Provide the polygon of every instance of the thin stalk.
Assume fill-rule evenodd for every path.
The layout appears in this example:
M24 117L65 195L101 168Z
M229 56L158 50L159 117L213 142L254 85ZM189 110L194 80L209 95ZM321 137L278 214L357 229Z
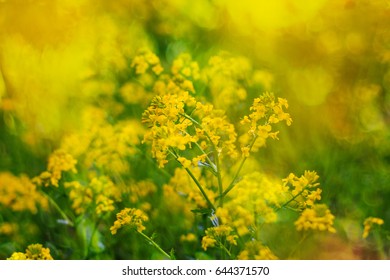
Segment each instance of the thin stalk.
M234 177L229 185L222 194L219 198L222 199L232 190L236 183L236 180L240 173L243 166L246 161L247 157L244 157L241 162L236 172ZM255 135L250 144L249 149L249 153L253 147L253 146L257 139L257 135Z
M195 183L201 192L207 203L211 209L215 211L216 209L215 207L208 197L200 183L196 178L192 172L187 168L185 168L186 172L188 173Z
M219 205L222 206L223 202L223 198L222 200L223 194L223 187L222 178L219 160L219 156L218 151L211 138L205 130L204 132L205 134L211 144L214 155L216 168L217 169L216 171L218 183L218 189L220 200ZM191 121L195 124L202 129L203 129L201 124L195 120L190 116L186 114L183 114L183 116Z
M218 241L220 249L221 248L225 253L228 253L226 254L230 257L228 258L231 258L231 254L224 244L221 243L223 242Z
M222 207L223 205L223 195L222 197L223 191L223 185L222 181L221 170L220 166L218 153L213 143L213 149L214 149L216 165L217 169L217 173L218 185L219 196L221 197L219 201L219 206Z
M211 201L208 197L204 190L204 189L200 183L194 175L190 169L186 168L184 168L186 171L190 176L193 180L197 186L198 188L201 192L207 203L212 210L216 210L216 209ZM173 152L169 150L168 150L171 155L175 157L176 161L178 158L178 156Z
M275 212L279 211L280 209L284 208L290 203L293 201L305 191L305 187L304 189L294 196L289 200L283 204L280 208L275 209Z
M208 155L201 147L196 141L195 144L202 153L203 154L206 156L206 159L207 163L211 166L214 176L216 174L217 170L212 161L209 157Z
M86 259L88 259L90 255L92 245L94 236L97 231L99 225L102 220L102 216L101 218L100 216L95 224L89 240L87 250Z
M48 200L60 214L62 217L66 222L66 224L72 227L74 227L74 224L63 211L58 205L49 195L42 191L43 196L45 196Z
M171 256L167 253L156 243L149 237L143 233L139 231L136 231L144 238L154 247L167 258L170 259L171 259Z

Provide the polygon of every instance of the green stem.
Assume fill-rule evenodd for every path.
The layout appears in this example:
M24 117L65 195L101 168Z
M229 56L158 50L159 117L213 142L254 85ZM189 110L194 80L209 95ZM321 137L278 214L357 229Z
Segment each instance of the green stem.
M217 170L218 188L220 198L221 197L219 201L219 206L222 207L223 205L223 195L222 197L223 191L223 185L222 181L221 170L219 160L218 152L213 143L213 148L215 156L216 166Z
M209 158L207 154L197 142L195 142L195 144L202 153L203 154L206 156L207 163L209 164L212 169L213 174L216 175L217 171L216 166L214 166L214 164L210 158Z
M236 184L236 181L240 173L243 166L246 161L247 157L244 157L241 162L236 172L234 177L229 185L224 192L223 192L219 198L222 199L231 191ZM253 146L257 139L257 135L255 135L250 144L249 148L249 152L252 150Z
M226 253L228 253L226 254L230 257L228 258L231 258L231 254L224 244L221 243L223 242L218 241L219 247Z
M201 124L195 120L190 116L186 114L181 115L183 116L191 121L203 130L205 135L208 139L211 144L214 155L216 168L216 172L217 176L218 184L219 197L221 198L219 204L221 207L223 204L223 195L222 197L223 191L223 187L222 178L219 160L219 156L217 148L213 142L211 138L208 133L204 130Z
M74 227L74 223L70 220L60 207L58 205L49 195L42 191L43 196L45 196L48 200L60 214L65 221L66 221L67 225Z
M280 208L275 209L275 212L279 211L280 209L284 208L290 203L293 201L305 191L305 187L304 189L294 196L289 200L286 202L281 206L280 207Z
M149 237L143 233L139 231L136 231L144 238L154 247L167 258L170 259L171 259L171 256L167 253L156 243Z
M207 202L207 203L211 209L215 211L216 209L215 207L208 197L200 183L196 178L192 172L188 168L184 168L193 180L201 192L203 196Z
M95 224L88 243L86 258L84 259L88 259L90 255L92 245L94 236L102 219L102 217L99 217L96 223Z
M208 197L199 181L197 179L194 175L190 169L186 168L184 168L186 171L190 176L193 180L197 186L198 188L201 192L207 203L212 210L216 210L216 209L211 201ZM169 150L168 150L171 155L175 157L176 161L178 159L178 155L175 153Z

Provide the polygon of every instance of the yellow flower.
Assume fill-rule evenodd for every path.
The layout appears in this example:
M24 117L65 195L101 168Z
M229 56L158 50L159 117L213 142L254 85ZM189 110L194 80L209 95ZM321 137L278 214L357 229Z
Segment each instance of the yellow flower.
M237 258L240 260L274 260L278 259L268 247L264 245L259 241L255 240L252 240L245 243L244 251L243 249L238 255Z
M64 150L60 149L53 152L49 157L47 171L42 172L38 177L34 178L34 182L35 182L39 185L43 185L47 187L50 185L57 187L60 179L62 178L62 172L69 171L74 173L78 173L75 167L77 162L72 156Z
M0 224L0 234L8 235L12 235L16 233L18 229L18 224L16 223L12 223L4 222Z
M189 234L183 235L181 236L180 239L181 242L195 242L197 241L197 237L196 235L192 233L187 233Z
M27 257L25 253L18 252L14 252L9 259L8 257L7 260L27 260Z
M53 260L53 259L50 253L50 249L49 248L45 248L40 244L33 244L28 246L25 253L17 252L13 253L10 258L7 258L7 260Z
M220 225L216 227L207 228L205 232L206 234L202 239L202 248L205 250L210 247L219 246L223 246L225 240L231 245L237 245L237 241L235 240L239 237L238 236L234 234L232 234L233 230L230 226L224 225Z
M122 210L116 215L117 219L112 227L110 227L110 230L113 235L117 233L117 230L126 225L127 225L136 230L137 231L142 232L145 228L145 227L142 222L148 221L148 217L147 216L142 210L133 208L126 208Z
M218 108L227 109L238 102L245 100L247 96L247 92L244 87L248 87L248 80L251 75L252 69L249 59L243 57L235 56L227 52L220 52L219 54L210 58L208 64L203 71L203 77L208 83L211 95L215 101L214 103Z
M328 231L332 233L337 232L333 226L333 222L335 217L331 213L327 206L323 204L315 204L312 208L308 208L303 211L298 219L295 223L296 228L298 231L305 230L303 231L310 230Z
M27 259L34 260L51 260L53 259L51 255L50 254L50 250L49 248L45 248L40 244L31 244L33 245L29 245L26 250L26 255Z
M191 55L187 53L183 53L179 55L179 57L174 60L171 69L171 71L174 76L183 76L187 78L191 78L191 77L195 80L199 79L200 75L199 71L199 67L197 62L192 61Z
M184 168L190 168L192 164L193 163L189 160L183 157L178 157L177 159Z
M121 201L121 191L108 177L104 176L96 177L91 179L90 183L86 186L77 181L67 182L63 185L70 190L69 197L72 201L72 207L75 211L76 214L82 214L86 212L88 208L93 207L94 211L99 215L103 214L103 213L112 211L115 209L114 204L115 201Z
M217 241L213 238L209 236L208 237L207 235L202 238L202 247L205 251L210 247L214 247Z
M312 189L320 185L317 181L319 177L315 171L305 171L304 174L299 177L292 173L289 174L288 177L282 180L285 187L289 187L292 194L294 196L301 194L304 199L308 200L308 203L311 204L316 200L320 200L321 198L320 193L321 195L321 190L317 188L314 192Z
M0 172L0 204L8 207L14 211L22 211L27 210L34 214L38 211L38 206L42 207L43 209L47 209L48 205L48 201L46 197L41 194L37 188L37 186L25 175L21 175L19 178L7 172Z
M383 225L384 223L383 219L374 217L369 217L365 219L364 224L364 231L362 236L363 238L367 238L374 224L379 225Z
M135 68L136 74L145 74L146 72L149 68L151 66L152 71L157 75L159 75L163 70L163 68L160 63L160 59L153 53L149 50L145 49L144 50L140 50L138 55L133 59L131 66L133 68Z
M248 147L241 147L242 157L249 157L250 152L250 148Z
M253 104L250 108L251 113L247 116L244 116L241 122L242 125L247 126L249 125L248 134L252 136L247 138L240 138L244 145L242 146L247 146L253 141L253 137L256 137L257 144L253 146L252 150L256 151L259 147L265 146L267 138L278 139L278 135L279 131L273 131L273 125L282 121L285 121L287 125L291 125L292 120L289 114L284 112L284 109L288 107L287 101L285 99L279 98L276 101L274 95L275 94L266 92L261 96L254 99Z

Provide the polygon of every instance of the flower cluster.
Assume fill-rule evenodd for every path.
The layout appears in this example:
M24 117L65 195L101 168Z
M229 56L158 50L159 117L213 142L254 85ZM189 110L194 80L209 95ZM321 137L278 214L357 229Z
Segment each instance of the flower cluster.
M255 151L259 148L265 146L267 138L278 139L278 131L273 131L272 125L284 121L289 126L292 122L290 115L283 110L288 108L287 100L282 98L275 99L274 94L266 92L262 96L255 98L253 104L250 108L251 113L240 121L242 125L249 125L248 133L243 135L240 139L241 145L242 145L241 150L244 157L248 157L251 150Z
M237 134L234 125L228 121L224 111L215 109L212 105L198 102L196 106L196 110L194 111L194 115L201 119L201 124L197 128L196 133L203 149L204 150L210 152L218 153L221 159L224 157L232 159L237 158L236 144Z
M173 92L169 94L159 95L155 97L150 105L143 115L143 122L149 125L150 129L146 133L144 137L144 142L152 142L152 152L153 156L158 162L160 167L162 167L168 162L167 158L167 154L176 150L183 151L194 142L196 142L196 137L191 135L187 131L188 127L193 126L193 122L189 120L185 117L185 106L193 105L195 101L193 97L189 96L188 92L180 90L175 94L176 86L172 85Z
M217 55L211 57L203 72L204 74L204 78L209 86L212 95L218 108L227 109L238 102L244 101L248 95L246 87L251 82L252 68L249 60L244 57L238 57L226 52L222 52Z
M135 146L140 143L139 139L144 132L144 128L137 122L132 120L120 121L113 124L109 122L110 116L103 109L94 107L85 110L81 123L82 130L73 133L66 136L63 140L61 148L79 160L79 165L90 170L95 169L101 171L105 171L109 174L116 173L124 173L129 172L130 167L127 158L135 154L136 150Z
M139 232L142 232L145 228L144 224L142 223L148 221L148 217L142 210L133 208L126 208L117 213L116 218L117 218L113 226L110 227L110 230L113 235L117 233L117 230L121 228L126 225L130 226L130 227Z
M303 211L298 219L295 223L295 225L298 231L305 230L303 231L312 230L327 231L333 233L337 230L333 227L333 223L335 218L334 216L325 204L315 204L312 208L307 208Z
M255 226L256 224L269 223L274 223L277 219L277 215L275 211L285 200L287 196L287 188L283 186L276 181L258 172L254 172L244 176L242 180L236 184L232 191L229 193L229 197L224 203L223 207L217 208L216 214L224 224L228 224L235 228L240 236L250 233L250 228Z
M25 252L26 253L18 252L14 252L10 258L7 258L7 260L53 260L53 258L50 253L50 249L49 248L45 248L40 244L33 244L28 246Z
M299 177L292 173L289 174L288 177L282 180L284 186L289 188L290 191L293 196L298 208L302 208L303 209L308 206L313 206L313 204L321 199L321 194L322 190L317 186L321 185L317 182L319 177L315 171L305 171L304 174Z
M232 246L232 245L236 246L237 244L237 240L235 240L239 237L234 233L233 229L229 226L223 225L219 225L219 226L206 229L205 234L205 235L202 239L202 247L205 251L206 250L211 247L220 247L224 248L228 245Z
M245 245L244 250L241 251L237 257L240 260L276 260L278 259L270 249L259 241L255 240L251 240L245 243Z
M200 77L200 71L199 66L197 62L192 60L191 55L188 53L181 53L173 62L171 68L171 72L174 76L179 77L184 77L185 79L189 79L198 80Z
M48 162L47 171L42 172L41 174L33 179L34 183L47 187L51 185L57 187L59 182L62 177L62 172L69 171L74 172L72 173L77 173L76 167L77 160L74 159L72 155L61 149L60 149L53 152L50 156Z
M87 186L82 185L79 181L65 182L65 188L70 189L69 197L72 202L72 207L76 214L80 214L84 213L91 207L93 207L97 215L107 212L111 212L115 209L114 202L121 200L121 191L108 177L104 176L94 177Z
M321 196L322 190L317 186L321 185L317 182L319 177L315 171L305 171L304 174L299 177L291 172L287 178L283 179L283 184L289 191L291 198L282 206L291 207L301 212L301 215L295 223L297 230L310 230L308 229L323 231L327 230L332 233L337 232L333 226L334 216L325 204L317 204L317 202L321 200Z
M13 235L18 232L19 227L17 223L2 222L0 225L0 235Z
M383 219L375 217L370 217L366 218L363 224L364 224L364 230L362 236L363 238L367 238L368 237L370 232L372 228L375 224L381 226L379 225L383 225L384 223Z
M156 75L158 75L163 71L163 67L161 66L159 57L149 50L145 49L146 50L141 50L137 56L135 56L132 62L131 67L135 68L136 74L144 74L150 67Z
M30 179L25 175L21 175L19 178L7 172L0 172L0 203L6 207L8 207L14 211L22 211L27 210L34 214L38 211L38 206L44 209L48 209L48 202L46 197L38 190L36 185L32 183Z

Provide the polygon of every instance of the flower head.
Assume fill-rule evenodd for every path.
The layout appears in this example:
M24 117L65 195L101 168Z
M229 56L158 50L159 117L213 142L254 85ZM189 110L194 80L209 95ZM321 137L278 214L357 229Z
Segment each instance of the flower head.
M148 220L148 219L147 215L141 210L140 209L130 208L125 208L116 215L117 219L114 223L114 224L110 229L110 230L113 235L117 233L117 230L126 225L127 225L136 230L137 231L142 232L145 228L144 224L142 223Z
M32 244L27 247L25 253L17 252L13 253L11 257L7 259L9 260L53 260L53 259L50 253L50 249L49 248L45 248L40 244Z
M383 225L384 223L383 219L375 217L369 217L365 219L364 224L364 231L362 236L363 238L367 238L372 228L375 224L378 225Z
M336 232L335 228L333 227L333 223L335 218L334 216L325 204L315 204L312 208L308 208L303 211L298 219L295 223L296 228L298 231L305 230L303 231L309 230L328 231L332 233Z

